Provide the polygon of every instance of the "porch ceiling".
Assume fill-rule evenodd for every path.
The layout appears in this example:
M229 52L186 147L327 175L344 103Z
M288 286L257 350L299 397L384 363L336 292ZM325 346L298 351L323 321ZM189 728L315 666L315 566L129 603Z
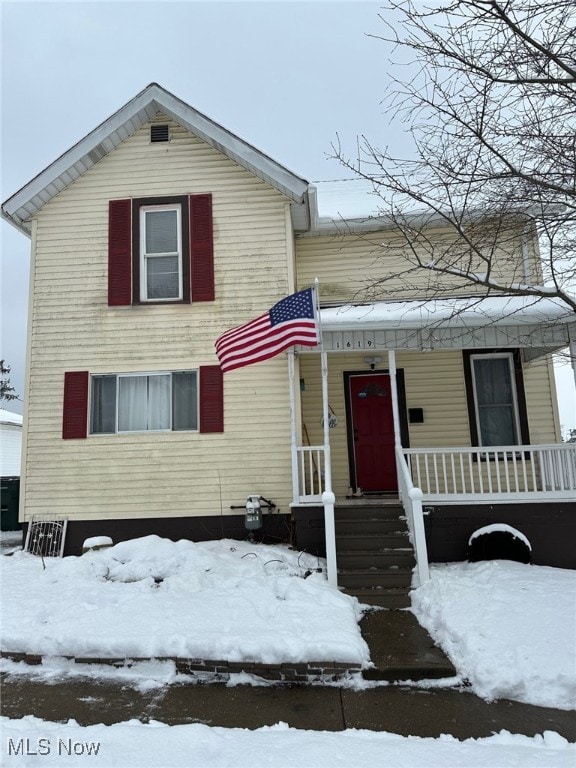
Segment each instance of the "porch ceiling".
M558 299L520 296L499 296L483 298L460 298L395 302L380 302L357 306L349 305L321 310L322 335L326 351L344 352L395 349L413 349L418 350L513 347L541 350L541 354L563 348L576 339L576 315Z

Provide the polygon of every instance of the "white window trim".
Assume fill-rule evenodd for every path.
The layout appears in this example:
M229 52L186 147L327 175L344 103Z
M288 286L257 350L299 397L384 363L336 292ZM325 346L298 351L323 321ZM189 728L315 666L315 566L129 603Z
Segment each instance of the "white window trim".
M185 433L199 433L200 417L200 390L199 385L200 377L198 368L187 368L164 371L143 371L118 373L112 372L95 372L90 374L89 399L89 411L90 437L108 437L116 435L152 434ZM118 430L119 416L119 379L129 377L144 377L170 375L170 427L163 429L131 430ZM197 394L196 401L196 429L173 430L172 375L179 373L194 373L196 377ZM114 376L116 380L115 421L115 432L91 432L93 402L92 397L93 387L92 382L93 378Z
M183 295L182 216L181 205L177 203L170 204L150 205L139 206L139 226L140 236L139 251L140 273L140 302L156 303L182 301ZM146 213L153 211L160 211L163 210L175 210L177 213L177 253L172 252L168 253L159 253L148 255L145 252L146 234ZM156 298L149 298L147 294L147 259L151 259L159 257L174 256L175 254L178 258L178 297Z
M476 421L476 428L478 443L479 446L484 446L481 429L477 392L474 361L478 359L480 360L505 358L508 359L511 384L513 412L514 419L515 445L521 445L521 436L520 421L517 392L514 359L513 353L507 352L499 353L475 354L470 355L470 369L474 400L474 413Z

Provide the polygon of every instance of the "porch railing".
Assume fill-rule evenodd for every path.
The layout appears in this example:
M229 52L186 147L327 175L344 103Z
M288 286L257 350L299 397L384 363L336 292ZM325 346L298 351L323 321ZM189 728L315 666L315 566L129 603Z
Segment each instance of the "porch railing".
M472 498L476 501L502 499L515 500L533 500L539 495L546 494L546 498L576 499L576 443L563 444L459 448L418 448L402 449L413 484L422 490L426 502L467 500Z
M325 458L324 445L320 446L301 446L297 448L298 478L298 499L299 503L310 503L322 501L322 494L325 489L324 484Z
M416 566L419 579L421 585L429 580L429 567L423 515L422 499L423 495L421 489L415 486L401 447L396 447L396 456L399 496L406 515L410 541L413 547L417 565Z

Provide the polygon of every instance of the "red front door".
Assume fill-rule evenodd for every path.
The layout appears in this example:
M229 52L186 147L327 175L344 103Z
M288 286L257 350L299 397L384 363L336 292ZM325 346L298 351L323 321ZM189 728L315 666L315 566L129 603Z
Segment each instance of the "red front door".
M397 490L397 485L394 444L394 430L390 376L386 374L373 374L369 375L350 375L349 380L349 392L351 407L352 425L351 423L356 486L367 492L388 492Z

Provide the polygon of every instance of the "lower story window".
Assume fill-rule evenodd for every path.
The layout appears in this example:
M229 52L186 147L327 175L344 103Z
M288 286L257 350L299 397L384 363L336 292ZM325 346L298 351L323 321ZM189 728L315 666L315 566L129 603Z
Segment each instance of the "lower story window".
M178 371L164 373L142 374L109 374L92 376L90 417L90 434L104 434L129 432L198 430L198 392L196 371Z

